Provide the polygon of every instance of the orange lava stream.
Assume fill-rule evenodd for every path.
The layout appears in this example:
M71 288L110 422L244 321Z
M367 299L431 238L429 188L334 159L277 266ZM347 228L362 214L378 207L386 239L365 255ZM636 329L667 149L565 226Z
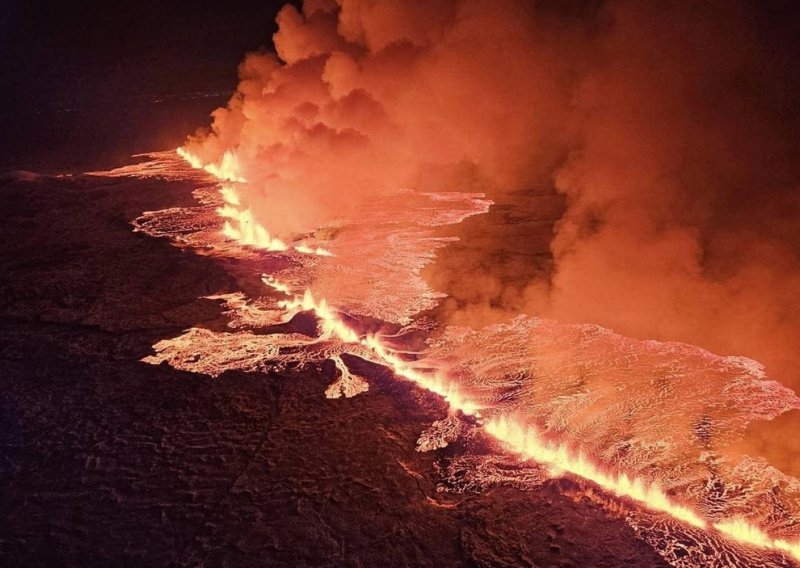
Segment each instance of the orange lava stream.
M617 474L607 473L580 453L571 453L565 446L549 443L543 440L540 433L533 427L526 427L504 416L484 422L485 430L494 437L506 443L508 447L523 456L551 466L557 474L560 471L568 472L595 483L599 486L617 495L635 500L654 510L664 512L677 519L699 528L706 528L710 525L689 508L672 503L662 489L654 484L648 484L641 479L628 477L625 473ZM736 518L711 524L713 528L726 537L736 541L763 549L776 550L788 553L796 559L800 560L800 543L792 543L783 539L774 539L757 527L740 518Z
M719 532L733 540L756 547L771 550L778 550L789 554L797 560L800 560L800 542L790 542L784 539L774 539L757 527L740 518L734 518L714 524L714 526Z
M478 419L486 432L520 456L550 467L554 476L568 473L589 481L617 496L633 500L652 510L662 512L677 520L699 528L713 528L724 537L748 545L768 550L782 551L800 560L800 543L792 543L782 539L774 539L755 526L742 519L733 519L710 524L687 506L674 503L659 485L621 473L606 472L580 452L572 452L566 445L546 442L534 426L527 426L506 415L481 421L480 406L463 395L456 386L439 375L418 371L383 343L378 336L369 334L363 337L341 320L325 299L316 300L309 289L302 296L292 295L288 286L264 274L261 278L266 285L291 297L279 304L290 312L311 311L320 320L323 338L335 337L346 343L359 344L369 349L379 361L394 373L443 398L451 408Z
M546 441L534 426L526 425L508 416L493 417L486 420L481 420L480 405L464 396L457 385L436 373L421 372L399 356L375 335L361 336L341 320L325 299L317 300L309 289L301 295L295 295L288 286L267 275L262 275L262 280L267 286L289 296L279 304L289 312L312 311L320 322L323 338L336 338L344 343L361 345L369 349L381 363L394 373L443 398L452 409L477 419L487 433L518 455L550 467L553 475L568 473L589 481L617 496L630 499L652 510L662 512L677 520L699 528L712 529L730 540L762 549L780 551L800 560L800 543L773 538L757 527L740 518L712 523L705 520L688 507L672 502L667 494L656 484L621 473L606 472L580 452L571 451L567 446ZM226 205L217 209L220 216L234 221L237 226L226 219L223 229L225 236L246 245L273 251L287 251L287 245L278 239L270 237L269 233L253 219L252 211L240 209L240 199L232 185L222 185L220 191ZM196 169L203 169L221 181L244 183L235 155L227 151L219 164L206 164L182 148L178 148L177 153ZM332 255L327 250L299 245L294 247L298 252L326 256Z
M321 323L322 338L334 337L345 343L362 345L375 354L376 359L392 370L395 374L415 383L445 399L449 406L471 416L479 416L479 406L465 399L454 384L444 380L438 376L420 372L382 343L376 335L359 336L356 331L340 320L336 313L324 299L317 301L310 290L306 290L302 296L292 295L289 287L269 276L263 275L262 280L266 285L289 296L289 300L281 301L280 305L290 312L310 311L314 313Z
M603 488L619 496L626 497L642 503L651 509L664 512L677 519L696 527L706 528L707 523L689 508L672 503L662 489L654 484L649 484L639 478L631 478L624 474L616 474L606 473L582 454L570 452L567 446L545 442L536 428L523 425L506 416L488 420L484 425L487 432L521 455L551 467L555 472L567 472L593 482Z
M625 475L612 475L604 473L601 469L583 456L571 454L565 446L546 443L533 427L525 427L505 415L481 422L486 432L522 456L549 466L557 472L568 472L593 482L617 495L630 498L640 502L652 509L665 512L677 519L698 527L706 527L707 523L688 508L671 503L665 493L654 485L648 485L639 479L631 479ZM340 320L336 313L324 299L316 300L310 290L306 290L302 296L291 294L289 287L266 275L261 278L266 285L293 297L279 304L290 312L309 311L314 313L321 323L323 337L335 337L346 343L359 344L368 348L380 361L397 375L407 379L426 389L443 397L451 408L480 419L480 406L460 394L455 385L443 379L440 375L421 372L398 356L375 335L359 336L356 331Z

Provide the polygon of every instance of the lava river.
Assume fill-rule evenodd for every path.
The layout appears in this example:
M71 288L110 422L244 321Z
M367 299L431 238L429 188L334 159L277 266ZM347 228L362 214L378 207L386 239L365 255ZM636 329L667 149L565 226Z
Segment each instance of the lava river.
M245 284L239 293L208 296L225 307L227 322L225 331L194 328L156 343L146 361L216 377L228 369L255 371L294 366L317 366L329 359L336 367L336 379L320 396L351 397L369 391L369 378L353 370L356 359L389 368L395 375L445 399L453 412L420 434L418 451L435 451L453 443L466 449L441 467L442 491L471 492L495 484L531 485L559 475L581 479L585 490L574 497L598 500L610 514L624 518L637 534L673 566L793 566L800 557L800 482L775 469L762 459L737 453L732 448L752 420L768 420L800 405L800 399L790 390L765 376L760 365L750 359L718 356L692 345L630 339L594 325L570 325L524 316L479 330L446 326L426 315L442 297L428 287L419 272L452 237L441 237L436 229L488 211L491 203L480 194L399 192L378 198L354 215L289 242L272 236L240 202L237 187L245 182L231 153L219 164L205 164L181 150L181 157L171 152L153 154L137 165L97 174L194 180L197 206L143 213L133 229L219 260Z

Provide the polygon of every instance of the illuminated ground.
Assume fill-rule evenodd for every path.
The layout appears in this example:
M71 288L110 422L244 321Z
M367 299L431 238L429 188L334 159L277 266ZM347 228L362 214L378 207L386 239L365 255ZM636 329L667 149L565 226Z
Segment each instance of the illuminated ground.
M139 566L192 565L379 565L390 559L393 565L660 566L664 562L623 520L588 497L573 481L551 481L528 491L502 486L462 495L437 492L442 477L437 472L460 447L425 454L414 450L420 433L447 413L441 401L370 368L370 392L355 398L331 401L321 396L334 371L326 366L321 373L271 375L228 372L214 379L139 362L155 342L191 326L219 326L220 305L198 297L242 288L211 259L175 249L165 241L130 232L130 222L144 211L192 203L189 184L92 178L20 180L7 176L0 184L4 272L0 278L3 326L0 335L0 421L2 428L0 560L3 565Z

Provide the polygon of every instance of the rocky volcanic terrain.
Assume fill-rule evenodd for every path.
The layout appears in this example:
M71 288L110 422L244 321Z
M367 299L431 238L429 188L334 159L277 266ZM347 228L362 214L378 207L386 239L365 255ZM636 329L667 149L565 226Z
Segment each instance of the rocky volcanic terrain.
M219 326L220 304L200 297L240 290L243 285L211 258L174 248L167 241L132 232L130 222L144 211L192 204L191 186L187 183L84 176L54 178L9 173L0 179L2 261L0 292L0 564L4 566L572 566L663 566L663 560L611 511L585 496L573 480L550 481L531 490L497 486L460 494L442 491L441 464L460 451L457 446L423 454L415 450L419 434L448 411L436 397L395 379L378 366L363 370L370 378L370 391L352 399L330 400L323 396L334 369L276 374L227 372L216 379L140 362L160 339L175 336L188 327Z

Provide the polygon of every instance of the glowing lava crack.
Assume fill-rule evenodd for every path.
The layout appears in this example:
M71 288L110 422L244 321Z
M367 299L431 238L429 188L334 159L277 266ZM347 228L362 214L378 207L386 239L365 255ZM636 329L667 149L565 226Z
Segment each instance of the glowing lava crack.
M618 497L631 500L651 510L661 512L678 521L716 533L731 540L762 549L780 551L800 560L800 544L773 538L757 527L741 519L733 518L718 522L708 521L687 506L674 502L659 485L621 473L610 473L582 453L571 450L568 446L547 441L536 427L512 416L487 408L468 398L453 381L447 380L444 373L419 368L402 357L375 335L362 335L342 321L325 299L316 299L309 289L300 295L294 294L290 286L264 274L261 279L269 287L288 297L277 304L285 311L284 321L288 321L299 312L313 312L319 323L320 337L307 341L307 345L329 342L357 348L351 353L387 367L396 375L442 397L451 409L472 417L491 436L519 456L547 466L553 475L570 474L591 482ZM227 151L219 164L207 165L180 148L177 153L195 168L205 170L224 183L219 189L225 204L216 211L226 220L223 229L224 236L243 245L270 251L284 251L289 247L282 241L274 237L256 221L250 211L242 208L240 198L233 184L245 182L234 154ZM346 350L329 346L324 356L333 361L340 376L326 391L327 397L352 396L368 389L366 381L350 372L339 355ZM306 254L330 255L326 249L297 245L295 251Z
M474 417L489 435L505 444L507 448L522 457L550 467L553 475L570 474L591 482L619 497L631 499L652 510L662 512L677 520L699 528L712 528L727 537L745 544L765 549L783 551L800 560L800 544L772 538L756 527L739 518L712 524L706 521L688 507L672 502L667 494L658 486L623 474L607 473L580 453L573 453L565 446L546 442L535 427L524 425L507 416L498 416L482 420L479 405L464 397L455 386L438 375L419 371L396 354L375 335L359 336L357 332L342 322L324 299L316 300L308 289L302 296L296 295L280 304L288 310L290 315L302 311L312 312L320 320L323 337L335 337L347 344L357 344L367 348L374 356L374 361L391 369L394 374L444 398L452 410ZM289 295L288 287L265 275L262 281L272 288ZM342 363L339 358L337 368Z

